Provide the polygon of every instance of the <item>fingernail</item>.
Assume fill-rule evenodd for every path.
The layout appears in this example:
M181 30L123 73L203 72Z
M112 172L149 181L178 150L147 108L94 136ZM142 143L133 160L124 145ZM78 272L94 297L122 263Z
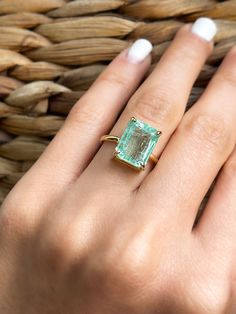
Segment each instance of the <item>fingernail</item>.
M207 41L211 41L213 39L217 32L217 28L216 24L212 19L205 17L201 17L196 20L192 26L191 31L200 37Z
M134 63L139 63L141 62L149 55L153 48L151 42L145 39L139 39L135 41L129 49L128 54L128 58L129 62Z

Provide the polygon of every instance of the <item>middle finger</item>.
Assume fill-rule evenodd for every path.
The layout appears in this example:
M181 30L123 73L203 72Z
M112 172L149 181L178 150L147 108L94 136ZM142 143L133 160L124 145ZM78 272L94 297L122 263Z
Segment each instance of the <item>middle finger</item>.
M131 98L122 114L110 133L114 135L121 136L130 118L134 116L139 119L162 131L162 135L153 153L158 157L183 116L188 98L192 87L205 61L212 49L212 39L216 32L216 27L214 22L207 18L200 18L192 25L186 25L179 30L174 40L165 53L152 73ZM105 143L101 148L83 175L90 177L96 172L98 180L102 179L103 184L114 182L120 186L128 186L130 190L136 189L140 184L143 179L151 169L149 162L144 172L143 170L138 174L134 173L133 169L112 160L114 149L113 144Z

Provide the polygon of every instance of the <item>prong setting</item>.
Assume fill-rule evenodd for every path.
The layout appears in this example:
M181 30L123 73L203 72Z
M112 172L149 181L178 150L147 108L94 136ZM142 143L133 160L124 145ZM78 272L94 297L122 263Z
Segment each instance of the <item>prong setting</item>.
M116 150L113 152L114 157L115 156L116 156L120 154L120 151Z
M134 168L140 170L144 170L146 165L159 138L161 132L156 129L148 124L134 117L132 117L129 122L127 126L119 140L119 142L116 147L114 155L115 159L127 164Z
M140 169L143 170L145 170L145 166L142 162L140 165Z

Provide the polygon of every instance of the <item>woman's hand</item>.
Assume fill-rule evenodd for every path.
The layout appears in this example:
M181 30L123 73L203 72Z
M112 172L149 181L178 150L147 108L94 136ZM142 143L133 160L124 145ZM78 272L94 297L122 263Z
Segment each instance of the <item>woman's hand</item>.
M192 86L212 48L212 39L216 30L214 23L208 19L199 19L193 26L187 25L180 30L154 70L137 90L139 84L150 65L150 43L142 40L135 43L130 50L123 51L106 69L88 91L73 108L60 131L40 158L9 194L1 209L0 226L0 313L9 314L67 314L109 314L120 313L125 314L184 313L209 314L236 313L236 292L235 288L236 268L236 155L234 151L236 136L236 48L230 51L204 93L193 107L184 115L185 108ZM154 151L159 158L157 166L153 168L150 161L144 171L138 172L112 159L113 143L105 143L100 147L100 137L105 134L121 135L132 115L163 131ZM221 168L220 173L204 212L197 225L193 227L200 203ZM117 122L117 117L124 108Z

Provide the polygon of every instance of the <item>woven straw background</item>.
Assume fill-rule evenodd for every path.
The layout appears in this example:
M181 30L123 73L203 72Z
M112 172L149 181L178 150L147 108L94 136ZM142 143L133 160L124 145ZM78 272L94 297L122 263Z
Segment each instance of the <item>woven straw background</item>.
M176 32L182 24L194 20L199 16L208 16L214 18L218 25L219 31L216 37L216 43L213 53L208 60L195 84L189 99L188 107L192 105L203 91L207 83L226 53L236 42L236 1L192 0L144 0L138 1L118 0L0 0L0 149L0 204L4 199L6 195L21 176L27 171L40 155L61 126L70 109L87 89L98 75L115 56L135 39L141 37L148 38L154 44L153 59L153 66L157 63L160 57L167 47Z

